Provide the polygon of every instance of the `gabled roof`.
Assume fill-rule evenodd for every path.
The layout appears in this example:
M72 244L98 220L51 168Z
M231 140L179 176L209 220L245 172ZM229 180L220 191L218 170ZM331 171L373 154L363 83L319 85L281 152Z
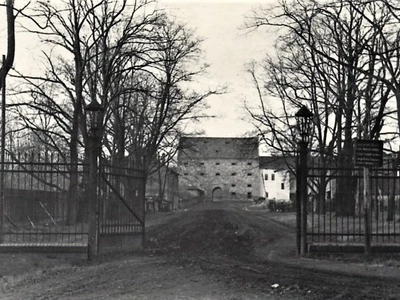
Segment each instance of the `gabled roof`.
M260 156L259 161L260 169L266 169L283 170L287 170L289 169L288 164L291 168L295 166L296 158L294 157L273 156L272 156Z
M225 138L203 137L183 137L180 141L179 147L178 160L185 157L189 158L202 159L218 158L223 159L242 159L251 158L255 159L258 158L258 140L256 137L246 138Z

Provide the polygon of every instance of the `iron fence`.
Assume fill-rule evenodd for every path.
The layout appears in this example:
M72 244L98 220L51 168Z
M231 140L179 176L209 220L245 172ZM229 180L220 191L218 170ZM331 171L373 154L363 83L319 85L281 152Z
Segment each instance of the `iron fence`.
M89 166L84 164L73 164L65 163L65 158L55 154L43 155L33 154L8 154L4 163L3 183L1 207L2 215L0 219L0 246L33 244L38 245L82 245L87 248L89 227ZM128 168L119 168L103 164L99 171L99 182L96 190L97 194L99 212L98 229L99 235L144 234L144 177L142 171Z
M308 168L308 243L365 243L365 205L364 184L370 196L371 216L369 223L371 229L370 236L372 244L398 244L400 240L400 201L399 172L396 159L386 159L382 167L369 169L369 182L364 182L363 172L362 168L353 167L351 159L341 158L326 159L312 158Z
M145 212L144 214L145 197L144 192L145 190L144 173L140 170L109 166L103 166L101 171L100 190L100 221L99 219L100 228L99 235L106 235L131 234L142 234L144 231L144 224Z
M2 243L87 243L88 226L87 221L87 206L85 202L85 167L81 164L74 166L65 162L61 156L55 154L43 155L31 153L14 155L8 154L4 163L3 202L2 200L3 210L1 237ZM71 171L75 174L76 182L71 182Z

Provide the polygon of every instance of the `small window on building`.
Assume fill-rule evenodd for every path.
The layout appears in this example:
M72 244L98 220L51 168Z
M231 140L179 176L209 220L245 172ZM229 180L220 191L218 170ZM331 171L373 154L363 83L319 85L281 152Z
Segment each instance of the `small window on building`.
M250 199L252 198L252 193L250 192L247 193L247 198Z
M253 164L250 162L248 162L247 165L251 166Z
M252 176L252 173L248 173L247 176Z
M236 185L237 184L232 184L231 187L235 187Z
M216 165L220 165L220 162L216 162Z
M271 180L274 181L275 179L275 174L271 174Z
M284 190L285 188L285 184L283 183L281 183L281 189Z
M265 174L264 177L264 178L267 182L268 178L268 174Z
M232 162L231 165L236 165L236 163L234 162Z
M236 192L232 192L231 195L234 196L236 195Z
M237 174L238 173L234 172L230 174L233 176L236 176Z
M252 185L250 184L248 184L247 187L252 187Z
M220 173L216 173L216 176L220 176Z

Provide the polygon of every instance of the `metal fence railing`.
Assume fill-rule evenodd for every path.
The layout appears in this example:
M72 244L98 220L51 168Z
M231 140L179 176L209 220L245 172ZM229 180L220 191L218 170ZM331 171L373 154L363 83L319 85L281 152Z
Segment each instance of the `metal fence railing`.
M309 165L308 172L308 243L365 243L365 206L363 169L351 166L349 161L341 159L329 160L313 159ZM399 171L394 160L386 160L382 167L369 169L369 181L366 183L370 197L371 217L369 221L371 230L369 235L372 244L400 244L400 200Z
M144 217L145 185L143 172L139 170L107 166L103 166L101 173L100 188L100 224L100 235L136 234L142 234L144 230Z
M64 162L64 158L57 155L20 154L16 155L8 154L4 163L2 198L0 204L2 215L0 219L0 242L2 246L10 244L19 245L27 244L48 245L78 244L87 246L89 227L88 223L89 215L89 167L84 164L78 164L72 165ZM98 230L100 235L137 234L144 233L144 177L142 171L126 168L119 168L103 165L100 169L99 183L97 189L97 195L100 213Z
M2 211L4 215L1 219L1 239L3 243L87 243L87 206L84 200L85 190L85 169L82 163L73 167L69 164L63 162L61 156L53 154L45 156L33 153L29 154L8 155L4 165L4 173ZM71 181L71 173L75 175Z

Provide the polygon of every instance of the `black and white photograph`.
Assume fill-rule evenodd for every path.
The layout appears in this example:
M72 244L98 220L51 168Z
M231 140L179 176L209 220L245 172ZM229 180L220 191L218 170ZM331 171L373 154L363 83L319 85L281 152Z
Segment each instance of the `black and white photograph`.
M69 300L265 300L318 299L387 300L400 299L400 0L0 0L0 300L46 299Z

